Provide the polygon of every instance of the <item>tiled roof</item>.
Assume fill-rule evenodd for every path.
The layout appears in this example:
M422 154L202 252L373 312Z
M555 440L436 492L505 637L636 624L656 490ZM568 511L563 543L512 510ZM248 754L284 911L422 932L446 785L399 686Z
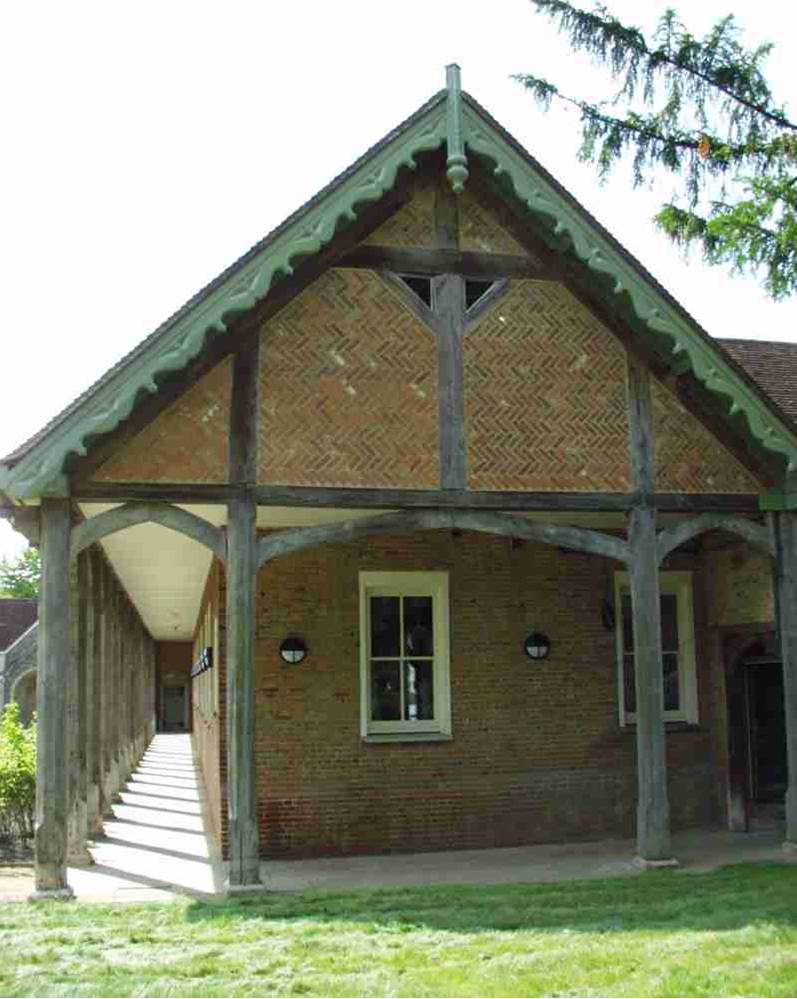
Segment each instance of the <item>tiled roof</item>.
M779 342L744 339L721 339L717 341L724 349L758 384L791 420L797 421L797 343Z
M18 639L37 619L38 603L36 599L20 599L0 598L0 651L4 651Z

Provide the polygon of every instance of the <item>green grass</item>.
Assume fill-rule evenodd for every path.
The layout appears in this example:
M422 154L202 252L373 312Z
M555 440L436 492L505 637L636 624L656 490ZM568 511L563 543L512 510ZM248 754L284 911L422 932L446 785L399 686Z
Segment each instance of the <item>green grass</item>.
M435 888L262 896L217 904L193 902L121 906L62 903L0 905L0 996L649 996L797 996L797 866L741 865L708 874L650 872L633 878L540 885Z

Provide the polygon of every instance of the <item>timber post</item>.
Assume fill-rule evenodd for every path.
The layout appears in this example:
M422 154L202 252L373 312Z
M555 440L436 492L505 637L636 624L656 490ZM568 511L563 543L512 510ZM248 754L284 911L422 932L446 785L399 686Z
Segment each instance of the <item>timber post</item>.
M69 784L70 794L67 860L71 866L85 866L93 864L93 859L87 849L87 802L88 792L87 758L88 704L87 676L89 651L87 642L88 634L88 581L85 555L72 558L70 576L72 583L71 591L72 672L69 690L70 706L68 713L69 727L67 738L69 749Z
M655 494L656 478L655 449L650 377L647 368L629 355L628 364L628 405L632 486L636 496L629 520L629 571L633 621L636 709L636 737L638 792L637 817L637 862L642 866L670 866L676 863L671 854L669 809L667 780L660 611L659 563L657 547Z
M88 550L88 561L90 584L90 613L89 620L90 666L88 677L89 699L89 722L87 736L88 795L87 806L87 835L90 840L102 832L102 777L103 773L102 744L103 707L102 694L103 677L102 672L102 651L101 564L99 556L92 548Z
M69 676L72 669L70 631L70 504L67 498L44 498L41 504L42 572L39 607L37 702L37 758L35 848L35 888L31 899L70 898L74 895L67 883L66 862L67 836L67 767L66 734L67 692Z
M258 567L256 521L257 509L253 489L256 479L258 376L258 342L256 338L235 355L229 434L229 478L244 486L243 495L229 501L227 509L227 596L226 607L228 674L227 693L228 757L229 861L228 890L233 892L260 889L255 738L255 660L257 573Z
M775 553L776 612L782 659L787 762L786 820L784 848L791 852L797 852L797 512L790 511L773 514Z

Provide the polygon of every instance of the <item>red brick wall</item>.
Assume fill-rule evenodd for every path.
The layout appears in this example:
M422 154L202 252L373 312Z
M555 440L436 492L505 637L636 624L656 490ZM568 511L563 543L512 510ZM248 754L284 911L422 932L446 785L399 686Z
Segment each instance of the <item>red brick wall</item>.
M500 846L586 837L634 834L636 782L633 728L619 728L614 637L601 623L601 602L611 591L613 565L597 558L490 536L436 532L325 547L271 563L260 574L257 633L257 748L261 848L264 856L294 857L366 852ZM450 571L452 742L369 744L360 739L358 571L369 569L442 569ZM704 598L699 564L694 559L673 561L667 568L695 568L700 727L668 733L672 817L674 827L716 822L720 817L722 780L711 735L721 707L704 653ZM311 651L304 665L289 668L279 658L278 645L289 631L303 635ZM522 652L523 639L532 628L547 631L553 646L548 660L534 665Z

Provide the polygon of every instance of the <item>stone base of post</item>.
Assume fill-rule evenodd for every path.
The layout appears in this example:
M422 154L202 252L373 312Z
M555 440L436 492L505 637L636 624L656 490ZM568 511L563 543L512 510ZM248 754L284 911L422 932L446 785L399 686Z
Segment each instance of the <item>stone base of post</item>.
M633 858L632 864L636 867L644 870L666 868L674 868L680 866L679 861L675 858L660 859L654 860L648 860L638 855Z
M35 889L28 897L28 901L32 902L49 901L54 900L69 901L74 899L75 895L73 889L67 885L67 887L55 889Z

